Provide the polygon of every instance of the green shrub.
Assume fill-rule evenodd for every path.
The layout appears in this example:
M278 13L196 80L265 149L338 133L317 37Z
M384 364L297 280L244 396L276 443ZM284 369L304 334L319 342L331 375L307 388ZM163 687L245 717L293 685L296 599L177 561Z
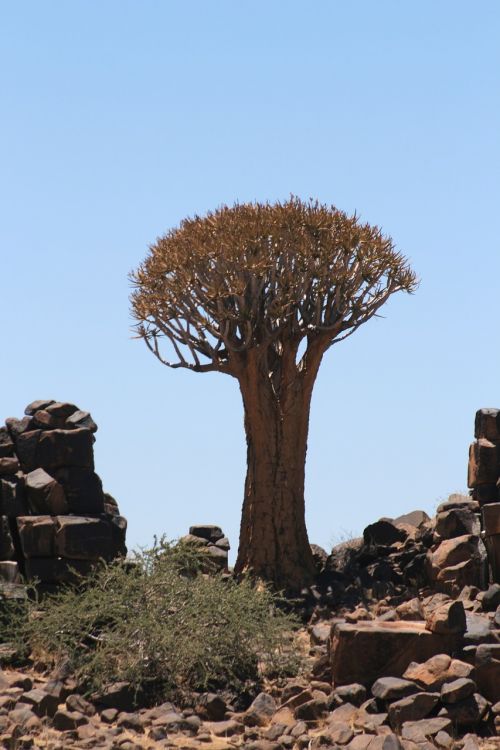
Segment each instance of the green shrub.
M298 664L290 637L297 622L279 608L277 599L268 589L255 587L248 579L239 582L216 575L204 575L199 570L207 565L202 552L184 544L173 545L162 540L151 549L136 554L133 560L104 564L77 586L67 587L39 602L31 602L5 625L4 637L17 635L17 642L29 646L33 655L49 663L67 659L80 682L89 690L95 690L112 681L127 680L138 690L153 692L159 697L167 697L181 691L222 686L238 689L249 680L255 681L270 673L293 673Z

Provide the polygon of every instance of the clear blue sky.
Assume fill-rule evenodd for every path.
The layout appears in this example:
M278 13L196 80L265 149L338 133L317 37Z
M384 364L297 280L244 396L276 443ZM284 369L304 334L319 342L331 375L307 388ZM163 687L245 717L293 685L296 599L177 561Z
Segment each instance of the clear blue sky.
M240 399L236 383L228 376L167 370L139 342L131 338L127 273L143 260L148 244L186 215L203 212L224 202L313 196L381 225L411 259L422 283L414 297L399 295L384 308L385 319L374 320L329 352L320 372L312 407L306 486L309 539L327 547L344 533L358 533L375 518L421 508L431 512L439 498L465 488L467 455L476 408L500 405L500 255L498 223L500 200L500 8L499 2L351 0L292 1L156 0L6 0L0 3L0 258L1 349L0 417L15 416L34 398L69 400L90 411L100 426L95 447L97 471L129 520L129 546L149 544L154 534L182 535L193 522L221 523L236 549L245 469L245 448Z

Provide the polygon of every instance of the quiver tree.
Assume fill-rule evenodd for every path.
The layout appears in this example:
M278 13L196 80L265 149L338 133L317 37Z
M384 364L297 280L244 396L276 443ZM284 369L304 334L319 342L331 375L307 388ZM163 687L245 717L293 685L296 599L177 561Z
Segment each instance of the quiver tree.
M249 571L286 589L297 589L312 580L314 567L305 524L304 501L304 476L311 395L322 357L332 344L344 340L372 317L392 294L398 291L413 292L417 280L404 256L395 251L392 240L379 230L332 207L293 198L284 203L225 206L204 216L186 219L151 246L147 258L131 276L133 283L132 306L138 332L154 355L165 365L199 372L218 371L237 378L243 399L247 445L247 470L236 572Z

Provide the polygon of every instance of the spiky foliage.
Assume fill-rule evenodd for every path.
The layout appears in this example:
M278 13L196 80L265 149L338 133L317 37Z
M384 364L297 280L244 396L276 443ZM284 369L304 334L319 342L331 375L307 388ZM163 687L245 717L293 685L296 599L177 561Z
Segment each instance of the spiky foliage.
M259 203L224 206L204 216L186 219L151 246L148 257L131 276L135 289L132 295L132 306L138 333L161 362L171 367L184 367L197 372L220 371L237 376L237 356L250 349L262 352L268 359L268 370L271 377L285 349L296 353L302 340L308 340L304 353L297 364L298 371L306 369L309 349L325 351L330 345L344 339L372 317L390 296L400 290L412 292L418 282L405 257L395 250L392 239L384 235L378 227L364 224L334 207L293 198L283 203ZM162 350L162 340L171 343L169 356Z
M252 586L250 580L226 580L218 574L207 575L200 573L209 561L203 551L186 544L173 544L162 539L150 549L135 553L134 560L103 563L77 585L64 587L38 602L28 599L5 611L0 621L0 636L49 665L66 661L82 687L88 690L100 690L108 683L125 680L130 682L135 689L162 700L169 698L180 699L183 692L221 687L240 690L246 683L257 684L266 676L296 673L300 663L293 640L298 621L281 608L281 601L266 588Z

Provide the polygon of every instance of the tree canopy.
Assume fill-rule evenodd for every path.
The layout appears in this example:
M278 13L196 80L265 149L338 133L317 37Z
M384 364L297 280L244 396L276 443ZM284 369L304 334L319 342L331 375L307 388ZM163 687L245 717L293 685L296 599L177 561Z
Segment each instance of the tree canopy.
M233 364L237 355L251 349L262 351L271 349L278 358L286 344L297 349L304 338L308 344L297 365L299 370L306 365L308 348L314 344L324 352L330 345L346 338L373 316L390 295L401 290L412 292L417 286L417 279L406 258L395 250L393 241L376 226L372 226L331 206L292 197L287 202L237 204L232 207L223 206L203 217L188 218L151 245L146 259L131 276L135 289L132 295L132 307L138 333L161 362L171 367L183 367L197 372L218 371L236 375Z

